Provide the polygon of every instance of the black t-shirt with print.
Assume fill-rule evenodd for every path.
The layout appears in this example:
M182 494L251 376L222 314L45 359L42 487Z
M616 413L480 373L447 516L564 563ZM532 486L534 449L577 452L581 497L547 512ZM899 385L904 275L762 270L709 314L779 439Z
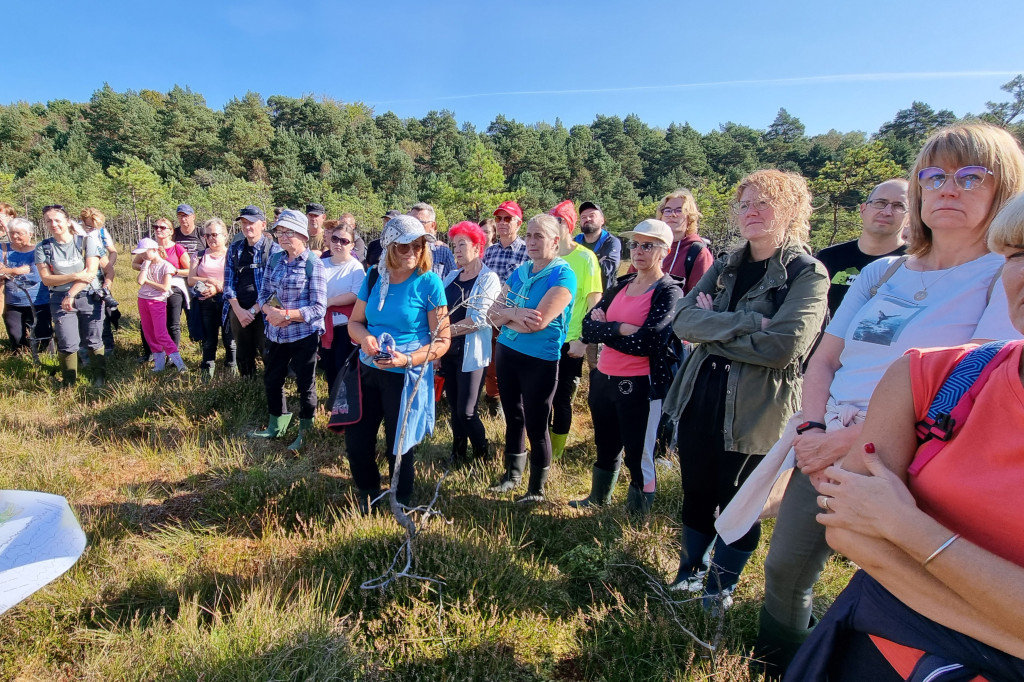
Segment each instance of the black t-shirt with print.
M887 254L874 256L863 253L859 248L857 239L822 249L815 257L826 267L830 280L830 286L828 294L828 305L830 316L834 317L837 310L850 287L865 266L881 257L902 255L906 249L905 245Z

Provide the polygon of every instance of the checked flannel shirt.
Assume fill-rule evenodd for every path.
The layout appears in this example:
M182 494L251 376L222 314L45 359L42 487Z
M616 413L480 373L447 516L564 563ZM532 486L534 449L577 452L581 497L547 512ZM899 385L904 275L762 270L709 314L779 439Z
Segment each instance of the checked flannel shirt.
M486 249L483 259L484 264L498 275L500 282L504 285L510 275L516 268L527 260L526 245L522 238L518 237L506 248L499 242L493 244Z
M327 307L326 278L322 259L308 249L289 262L286 255L271 258L271 262L277 260L275 265L264 270L263 280L257 303L262 308L275 293L284 309L297 310L301 317L301 321L295 321L282 328L275 327L264 319L266 339L275 343L290 343L314 334L322 334L325 330L324 319ZM307 278L306 271L308 258L313 262L311 276Z
M222 323L226 323L230 309L229 299L237 298L236 285L238 264L242 254L242 249L247 242L244 238L231 243L228 248L224 274L224 279ZM274 253L282 251L281 247L275 243L269 234L264 233L253 247L253 254L254 282L258 297L262 288L265 265L264 260L264 252L270 258ZM267 252L267 240L269 240L270 247Z

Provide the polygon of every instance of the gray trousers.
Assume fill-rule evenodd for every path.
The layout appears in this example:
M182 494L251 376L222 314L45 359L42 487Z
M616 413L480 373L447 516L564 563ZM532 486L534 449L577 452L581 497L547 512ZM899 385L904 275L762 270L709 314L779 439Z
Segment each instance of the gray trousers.
M70 312L61 309L61 303L65 295L62 291L51 294L50 307L55 339L58 351L65 353L76 353L81 346L94 351L103 349L102 333L103 329L103 306L102 301L93 302L87 292L81 292L74 298L74 310Z
M817 494L808 477L795 468L781 504L765 565L765 609L780 623L795 629L805 629L810 624L813 589L832 551L825 540L825 529L814 517L821 511L817 505Z

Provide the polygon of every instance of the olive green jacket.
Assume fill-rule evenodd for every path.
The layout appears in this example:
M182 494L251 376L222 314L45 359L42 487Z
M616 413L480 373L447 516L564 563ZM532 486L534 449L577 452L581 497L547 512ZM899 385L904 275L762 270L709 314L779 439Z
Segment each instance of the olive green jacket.
M744 247L715 262L693 290L678 302L672 330L681 338L696 344L686 363L676 375L665 401L664 411L677 420L689 401L700 366L709 355L720 355L732 361L726 391L724 417L724 449L745 454L765 454L779 438L787 421L799 407L801 399L801 360L810 351L820 329L827 309L828 277L824 266L818 263L804 269L791 283L782 305L776 311L774 290L786 284L786 263L808 249L797 241L788 241L769 261L765 275L738 301L735 312L727 312L739 265L747 256L749 248ZM713 311L702 310L695 304L699 292L713 296ZM762 331L762 319L771 318L768 326Z

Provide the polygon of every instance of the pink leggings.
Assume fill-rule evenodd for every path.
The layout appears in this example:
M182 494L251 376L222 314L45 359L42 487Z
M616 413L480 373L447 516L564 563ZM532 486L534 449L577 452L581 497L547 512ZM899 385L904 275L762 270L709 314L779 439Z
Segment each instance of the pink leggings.
M169 354L178 352L178 348L168 332L166 320L166 300L158 300L139 298L138 305L143 333L153 352L164 352Z

